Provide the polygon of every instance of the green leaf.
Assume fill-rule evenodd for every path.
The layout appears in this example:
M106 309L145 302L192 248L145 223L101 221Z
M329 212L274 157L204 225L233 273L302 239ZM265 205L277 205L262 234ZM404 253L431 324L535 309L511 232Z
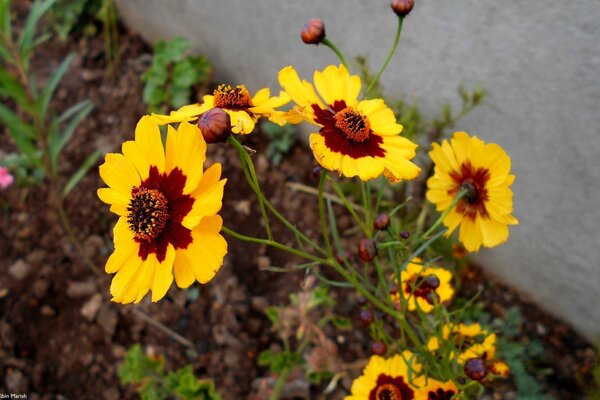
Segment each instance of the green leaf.
M331 319L332 324L337 328L341 330L348 330L352 329L352 321L348 318L342 317L337 315L333 315Z
M173 108L177 109L189 103L190 97L190 88L172 87L171 94L171 100L169 103Z
M0 67L0 96L6 96L11 98L21 107L27 111L30 112L32 109L30 105L25 91L23 87L19 81L5 70L4 68Z
M14 113L4 105L0 104L0 121L4 123L7 126L8 130L20 151L24 153L29 157L33 157L36 150L35 145L33 141L36 136L34 128L30 125L23 121Z
M173 85L178 87L187 88L195 84L197 80L197 75L191 62L188 58L175 64L173 68Z
M160 53L168 62L176 62L182 60L184 56L186 51L191 47L189 42L187 39L180 37L175 37L161 46L159 51L154 53Z
M59 156L61 151L71 138L77 127L82 120L87 117L93 108L93 104L88 100L84 100L74 105L68 109L52 123L48 140L51 164L54 171L57 171ZM63 130L62 129L62 135L59 130L59 124L70 120Z
M96 150L88 156L80 166L77 171L73 174L65 186L62 192L62 198L65 198L69 193L85 175L89 170L98 160L102 154L100 151Z
M24 27L19 39L18 44L21 50L24 54L30 52L33 47L33 43L35 32L39 19L52 7L56 0L36 0L31 8L30 12L25 22Z
M59 66L53 73L49 79L39 99L40 104L39 105L40 115L42 119L45 119L49 104L53 94L60 81L68 69L74 57L74 54L70 54Z

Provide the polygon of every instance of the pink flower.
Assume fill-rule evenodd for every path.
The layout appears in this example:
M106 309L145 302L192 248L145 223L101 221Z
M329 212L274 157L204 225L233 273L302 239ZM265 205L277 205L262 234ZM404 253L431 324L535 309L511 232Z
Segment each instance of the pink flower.
M5 189L10 186L13 182L14 181L14 177L9 173L7 168L4 166L0 166L0 189Z

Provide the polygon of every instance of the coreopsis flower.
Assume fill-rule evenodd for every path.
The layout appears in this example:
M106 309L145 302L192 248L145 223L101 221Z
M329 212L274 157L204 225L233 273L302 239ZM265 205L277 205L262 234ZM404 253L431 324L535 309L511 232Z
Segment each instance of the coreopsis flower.
M515 178L510 172L511 162L504 150L496 144L486 144L475 136L471 137L464 132L456 132L450 141L444 140L441 145L435 143L429 154L435 165L434 174L427 182L428 188L426 196L428 200L436 205L436 209L441 212L447 210L461 190L466 190L465 194L443 220L444 225L448 228L447 237L460 225L459 239L468 251L478 251L480 246L493 247L506 241L509 235L508 225L518 224L517 219L512 216L513 206L512 200L513 194L510 187Z
M442 382L435 380L431 378L428 378L425 385L417 390L415 394L415 400L451 400L453 396L459 393L459 390L455 384L450 380L446 382Z
M5 166L0 166L0 189L5 189L9 187L14 181L14 177L13 177Z
M177 286L185 289L196 280L201 283L209 282L220 268L227 250L227 243L220 234L222 219L217 213L221 208L225 180L220 180L221 166L218 162L203 172L206 146L197 126L184 122L180 124L177 131L169 126L166 141L166 150L163 146L158 125L152 117L145 116L138 122L135 132L135 140L122 143L122 153L109 153L100 168L100 176L109 187L97 190L99 198L111 206L110 210L120 216L114 230L114 253L109 257L105 269L107 273L116 273L112 280L110 291L115 302L124 303L139 302L151 289L153 302L163 298L175 278Z
M421 169L410 161L415 155L416 144L401 136L402 126L398 124L392 110L386 106L382 99L358 100L361 87L360 76L350 74L344 66L331 66L314 73L314 85L300 78L292 66L285 67L279 73L279 83L297 105L292 109L309 122L318 126L320 131L310 134L310 145L316 159L322 167L339 173L347 177L357 176L364 181L378 177L383 174L393 183L406 179L414 179L419 173Z
M386 359L377 355L371 356L368 363L364 369L362 375L353 381L351 388L351 395L345 397L345 400L385 400L394 399L411 400L415 399L416 393L425 381L422 376L417 378L416 377L421 367L410 351L405 351L400 355L394 355L393 357Z
M428 313L432 311L436 302L440 304L450 300L455 292L450 283L452 278L451 272L445 269L432 267L423 268L421 259L415 257L400 274L401 289L403 294L407 301L408 311L415 311L417 307L425 313ZM400 294L396 292L390 296L395 301L400 302Z
M269 88L260 89L253 97L244 85L233 86L222 84L210 95L203 96L203 102L184 106L168 115L151 114L160 125L185 121L196 121L200 115L214 108L220 108L230 115L231 131L236 134L248 134L253 131L256 123L260 117L266 117L273 122L283 125L287 123L287 113L276 109L288 103L291 99L284 91L278 96L271 97Z
M475 358L482 358L488 360L493 360L496 352L496 335L485 330L477 323L471 324L458 324L450 326L446 325L442 326L442 337L446 340L451 340L459 352L457 360L459 364L464 364L468 359ZM427 345L430 351L437 351L440 347L440 343L437 337L433 337L429 341Z

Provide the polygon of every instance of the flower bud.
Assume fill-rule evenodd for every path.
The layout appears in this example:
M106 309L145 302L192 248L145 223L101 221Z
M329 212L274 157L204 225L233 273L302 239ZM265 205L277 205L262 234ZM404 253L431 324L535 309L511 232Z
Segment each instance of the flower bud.
M356 300L358 305L361 306L365 306L367 304L367 300L366 297L362 296L359 296Z
M377 355L381 356L386 353L387 349L387 347L385 343L380 341L376 341L371 344L371 352L373 355Z
M322 167L318 165L314 167L311 172L313 178L318 179L320 176L322 169Z
M390 218L388 214L382 213L378 215L377 216L373 223L373 227L378 230L386 230L390 223Z
M440 298L438 294L434 291L432 290L428 290L425 296L425 300L431 305L435 305L437 302L439 305L440 299Z
M406 230L402 230L404 231L401 231L399 235L400 235L400 237L404 239L408 239L410 236L410 232Z
M209 143L213 143L224 142L231 133L231 123L229 114L219 108L213 108L201 115L198 120L198 125L206 142Z
M377 251L374 242L368 239L361 239L359 243L358 254L359 257L362 261L367 262L371 261L376 255Z
M398 287L396 283L395 282L390 286L389 293L390 295L394 296L398 294Z
M359 319L361 323L365 326L368 326L373 322L374 318L373 313L368 309L364 309L360 311L359 315Z
M414 0L392 0L391 5L392 10L400 17L404 17L410 13L414 6Z
M424 280L424 285L429 288L432 289L436 289L440 286L440 281L436 274L432 274L427 276L426 276Z
M305 23L301 32L301 38L305 44L314 44L316 45L322 42L325 37L325 28L324 24L322 20L316 18L312 18Z
M467 376L472 379L478 381L482 380L487 374L486 368L484 360L477 358L470 358L465 362L464 367L464 371Z

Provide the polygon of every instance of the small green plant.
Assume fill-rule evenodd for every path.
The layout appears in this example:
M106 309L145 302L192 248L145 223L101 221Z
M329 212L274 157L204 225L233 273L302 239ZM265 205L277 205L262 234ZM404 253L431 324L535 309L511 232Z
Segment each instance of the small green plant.
M182 368L171 372L165 372L164 358L145 355L138 343L130 348L125 357L124 363L119 367L118 372L121 383L125 385L133 384L143 400L157 400L175 398L183 400L220 400L221 396L217 392L213 380L199 379L195 376L191 365Z
M177 37L169 41L158 41L154 47L151 67L141 76L144 83L143 99L150 112L163 112L170 108L178 108L190 102L193 87L199 84L208 82L212 72L212 68L205 57L187 55L191 45L185 38Z
M61 114L57 114L50 108L55 91L73 59L73 55L68 56L51 75L42 89L36 84L39 80L30 69L30 61L35 49L49 38L47 33L36 34L38 23L47 11L55 4L55 0L39 0L34 2L21 33L15 38L12 31L10 12L10 0L0 0L0 55L2 62L0 66L0 98L11 100L0 105L0 120L7 128L19 153L8 155L4 164L14 171L21 184L38 184L44 177L48 177L53 191L57 191L60 198L64 198L95 163L101 154L98 150L89 156L61 189L58 185L59 162L61 153L73 135L80 122L89 114L93 107L90 101L86 100L73 105ZM15 104L14 109L9 108L9 104Z
M296 133L294 128L289 125L282 126L269 122L265 122L262 126L263 130L270 139L270 142L266 150L266 155L275 166L280 164L284 156L289 153L296 141Z

